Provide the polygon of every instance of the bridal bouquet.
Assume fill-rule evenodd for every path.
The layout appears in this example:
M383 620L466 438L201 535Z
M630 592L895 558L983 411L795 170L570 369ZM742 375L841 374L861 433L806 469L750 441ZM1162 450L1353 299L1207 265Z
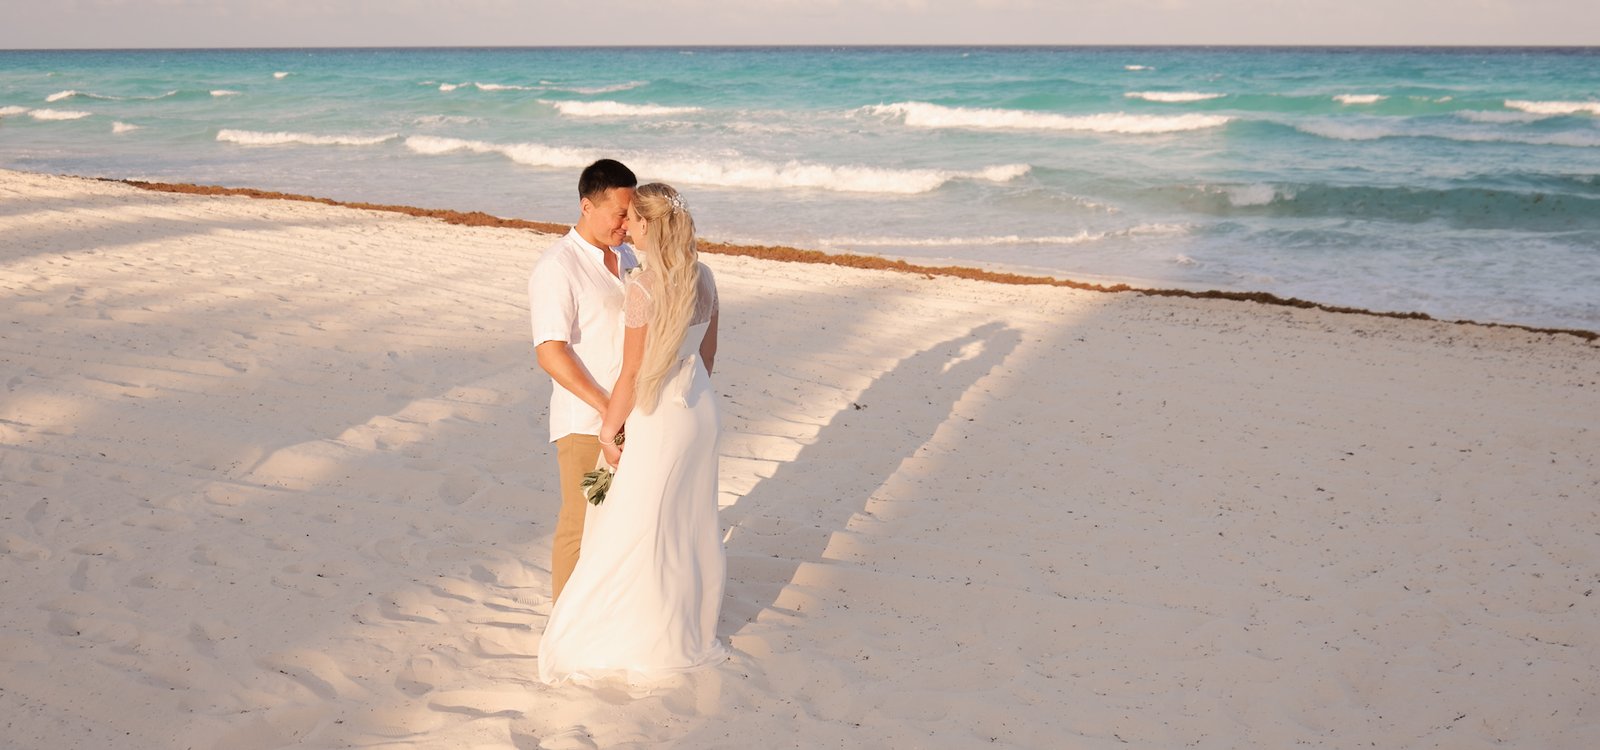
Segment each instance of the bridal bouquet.
M580 487L589 503L597 506L603 502L611 485L615 470L606 460L602 452L594 470L586 473L580 483Z
M580 484L589 503L593 505L599 505L604 501L606 494L610 487L614 474L613 470L608 466L603 466L585 474Z

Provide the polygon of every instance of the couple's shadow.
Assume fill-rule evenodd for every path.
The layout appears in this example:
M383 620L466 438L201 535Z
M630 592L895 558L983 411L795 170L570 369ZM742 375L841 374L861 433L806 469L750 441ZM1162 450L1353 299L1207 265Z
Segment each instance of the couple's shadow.
M913 354L882 375L820 430L814 441L721 513L727 527L728 585L719 632L736 633L775 603L802 565L824 562L823 556L834 534L845 530L853 517L865 511L870 495L923 446L951 416L952 409L970 388L1007 358L1020 342L1019 332L996 321Z

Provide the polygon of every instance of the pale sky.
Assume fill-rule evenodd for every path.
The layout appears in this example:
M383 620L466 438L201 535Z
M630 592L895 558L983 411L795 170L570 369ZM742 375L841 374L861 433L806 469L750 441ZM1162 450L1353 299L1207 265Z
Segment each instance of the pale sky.
M0 0L0 49L156 47L463 46L803 44L1331 44L1362 45L1600 45L1600 0L587 0Z

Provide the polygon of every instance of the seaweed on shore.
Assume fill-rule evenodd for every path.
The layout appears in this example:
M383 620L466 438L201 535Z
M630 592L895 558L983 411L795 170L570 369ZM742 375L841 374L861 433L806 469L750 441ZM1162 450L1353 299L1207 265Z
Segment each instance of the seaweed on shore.
M1551 335L1568 335L1592 342L1600 339L1600 333L1581 329L1549 328L1461 319L1441 321L1425 313L1380 311L1319 303L1297 298L1287 298L1264 292L1199 291L1134 287L1126 284L1103 285L1058 278L992 271L960 266L927 266L879 256L852 254L836 254L784 246L751 246L700 240L699 249L703 252L796 263L823 264L869 270L882 270L1014 285L1043 285L1106 293L1135 293L1143 295L1252 302L1267 305L1390 318L1446 322L1461 325L1511 329ZM564 235L570 225L497 217L484 213L334 200L326 198L253 189L130 180L107 180L151 191L216 196L240 196L262 199L299 201L366 210L382 211L436 219L447 223L469 226L523 229Z

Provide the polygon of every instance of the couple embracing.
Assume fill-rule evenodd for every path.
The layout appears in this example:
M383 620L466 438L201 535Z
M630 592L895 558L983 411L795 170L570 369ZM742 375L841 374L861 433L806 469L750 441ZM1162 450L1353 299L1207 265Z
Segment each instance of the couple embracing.
M638 186L634 173L619 162L603 158L583 170L579 182L581 216L575 227L542 254L529 279L533 333L539 365L554 379L549 425L560 468L561 506L553 544L552 585L553 606L539 649L539 677L547 683L612 675L646 679L717 663L727 656L715 633L725 581L725 559L717 513L719 413L709 379L716 353L718 308L714 278L697 257L694 224L686 203L673 187L659 183ZM580 482L603 461L617 470L602 503L589 505Z

